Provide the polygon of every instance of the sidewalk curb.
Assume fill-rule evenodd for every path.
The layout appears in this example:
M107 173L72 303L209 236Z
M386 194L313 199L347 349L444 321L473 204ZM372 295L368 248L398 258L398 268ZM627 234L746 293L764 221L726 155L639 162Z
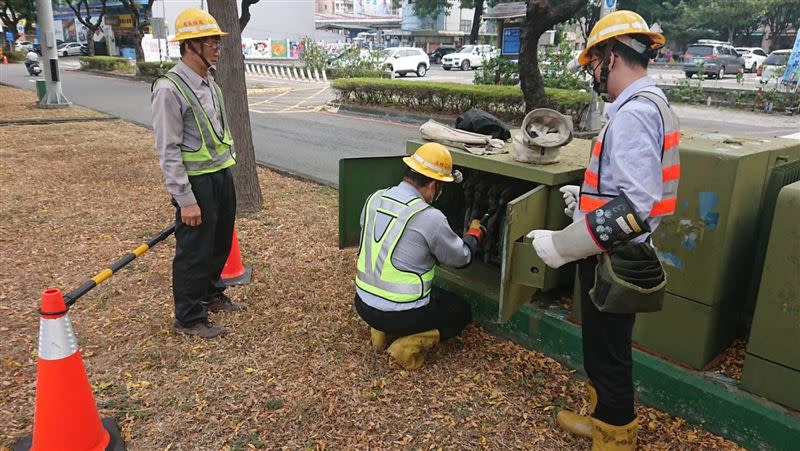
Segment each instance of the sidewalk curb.
M434 114L429 115L411 114L406 113L399 109L388 107L383 107L347 104L342 104L338 107L340 112L369 116L396 122L402 122L416 124L423 124L431 119L449 125L454 124L458 115Z
M711 373L689 370L667 362L634 347L633 351L634 383L638 402L683 418L689 422L752 449L793 449L800 440L800 414L739 389L732 381L711 377ZM437 280L436 285L461 296L471 304L474 319L493 334L509 339L530 349L544 353L585 375L582 368L582 341L580 327L568 321L564 310L544 310L529 304L523 305L505 325L497 322L498 305L494 301L443 280Z

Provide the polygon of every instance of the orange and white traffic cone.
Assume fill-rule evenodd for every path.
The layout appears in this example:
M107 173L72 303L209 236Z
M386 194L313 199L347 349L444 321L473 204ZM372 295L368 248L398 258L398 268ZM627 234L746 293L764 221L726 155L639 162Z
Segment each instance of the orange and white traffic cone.
M8 64L8 59L6 55L3 55L2 62L2 64Z
M235 227L234 226L231 249L227 260L220 275L220 280L223 286L241 285L245 285L250 282L252 274L252 267L243 265Z
M14 449L95 451L124 449L124 445L114 418L100 419L67 311L61 291L57 289L48 289L42 294L38 362L33 435L16 443Z

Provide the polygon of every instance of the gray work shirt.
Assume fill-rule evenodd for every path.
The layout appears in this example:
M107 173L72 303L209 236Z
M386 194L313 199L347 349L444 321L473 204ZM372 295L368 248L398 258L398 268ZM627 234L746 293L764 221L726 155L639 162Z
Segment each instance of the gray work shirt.
M197 203L181 156L181 146L197 150L201 144L201 135L190 107L174 84L165 78L156 83L151 96L151 103L153 118L153 126L156 138L155 143L167 190L181 207L188 206ZM209 73L206 80L180 60L171 71L182 77L198 98L218 136L222 136L223 132L219 102L210 83L214 80Z
M436 208L430 207L411 217L392 254L392 262L397 269L422 274L438 263L457 267L461 267L470 263L471 255L469 248L463 241L450 227L444 214ZM429 295L414 302L404 303L395 303L369 293L356 287L357 294L365 304L383 311L403 311L428 305ZM403 203L422 196L413 185L402 181L399 185L389 188L384 194ZM383 218L379 215L376 221L376 233L382 234L388 223L388 218ZM363 237L364 211L362 207L360 222Z
M602 170L600 183L604 194L617 195L621 192L625 192L642 219L648 223L651 231L655 231L661 220L661 216L649 217L649 213L655 203L661 200L663 187L661 157L662 144L664 137L663 122L658 108L650 101L641 98L628 101L635 93L642 91L652 92L667 100L663 92L658 88L650 77L645 76L632 83L609 105L605 114L608 119L613 121L607 129L603 137ZM580 221L586 214L576 208L573 218L575 222ZM648 237L644 236L635 238L634 242L641 242Z

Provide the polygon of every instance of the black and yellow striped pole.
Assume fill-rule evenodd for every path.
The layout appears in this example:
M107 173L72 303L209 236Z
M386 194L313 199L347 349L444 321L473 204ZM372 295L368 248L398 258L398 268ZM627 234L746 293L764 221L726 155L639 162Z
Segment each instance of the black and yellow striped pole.
M146 243L142 244L107 268L103 270L93 277L82 284L76 289L64 295L66 306L68 307L75 303L79 298L98 285L109 278L119 270L138 257L175 232L175 225L174 223L167 228L163 230L156 236Z

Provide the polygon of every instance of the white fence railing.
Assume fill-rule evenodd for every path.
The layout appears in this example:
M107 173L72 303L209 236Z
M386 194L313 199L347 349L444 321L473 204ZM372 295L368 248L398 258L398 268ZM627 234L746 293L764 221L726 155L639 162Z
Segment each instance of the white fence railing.
M273 64L257 63L245 62L245 68L246 74L251 75L288 80L312 82L328 82L327 76L324 70L320 72L315 69L313 71L303 67L289 66Z

